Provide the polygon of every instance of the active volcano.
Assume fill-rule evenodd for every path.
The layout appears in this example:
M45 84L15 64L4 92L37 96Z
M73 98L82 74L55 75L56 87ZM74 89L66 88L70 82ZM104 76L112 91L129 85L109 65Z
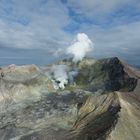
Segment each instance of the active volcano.
M66 59L45 67L38 67L34 65L22 66L17 66L13 65L8 67L2 67L0 70L1 75L0 80L0 139L3 140L139 140L140 138L140 71L132 67L115 57L116 58L109 58L97 60L89 58L85 58L81 61L73 62L72 59Z

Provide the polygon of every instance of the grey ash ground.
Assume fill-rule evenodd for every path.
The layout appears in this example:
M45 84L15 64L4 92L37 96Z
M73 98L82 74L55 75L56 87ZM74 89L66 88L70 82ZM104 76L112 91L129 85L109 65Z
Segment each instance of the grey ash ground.
M1 74L0 83L0 140L139 140L140 138L140 71L134 68L133 68L116 58L112 58L97 60L84 58L82 61L75 64L70 60L64 60L57 63L57 65L62 64L67 66L72 69L77 68L79 73L74 78L74 83L70 83L66 85L65 89L55 89L51 80L46 73L49 71L52 65L43 68L39 68L35 65L23 66L15 66L14 68L4 67L0 69Z

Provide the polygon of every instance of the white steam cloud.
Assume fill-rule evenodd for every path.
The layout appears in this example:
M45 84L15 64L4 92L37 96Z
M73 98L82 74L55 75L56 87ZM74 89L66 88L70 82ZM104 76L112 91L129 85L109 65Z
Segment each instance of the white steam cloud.
M56 65L52 67L52 71L55 87L56 88L57 88L57 84L59 88L64 89L66 84L68 84L68 80L67 67L64 65Z
M78 73L78 69L75 67L71 68L66 65L54 65L54 67L53 65L49 74L50 79L52 80L53 84L56 89L64 89L67 84L71 84L74 83L74 79ZM85 33L78 33L75 39L73 44L71 46L70 45L66 51L67 54L69 54L73 55L73 60L74 62L81 61L91 50L92 52L93 47L93 43L92 42Z
M63 65L55 65L51 68L51 72L49 77L50 77L53 83L55 89L60 89L58 88L63 89L64 89L67 84L69 83L73 83L74 81L74 77L78 74L77 70L71 70L67 67L69 66Z
M75 40L74 39L74 43L70 46L69 46L67 50L67 54L72 54L73 56L73 60L74 62L81 61L87 54L88 53L91 51L92 51L93 47L93 43L92 42L85 33L78 33Z

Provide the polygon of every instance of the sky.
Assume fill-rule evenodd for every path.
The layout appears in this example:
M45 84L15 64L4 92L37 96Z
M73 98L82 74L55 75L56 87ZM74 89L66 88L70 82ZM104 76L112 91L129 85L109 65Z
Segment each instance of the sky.
M65 52L67 48L73 41L77 33L83 33L87 34L90 39L94 42L94 49L90 55L94 58L99 59L97 58L111 57L116 56L132 65L140 68L140 0L0 0L0 65L8 65L13 63L18 65L29 64L46 65L53 62L66 57Z

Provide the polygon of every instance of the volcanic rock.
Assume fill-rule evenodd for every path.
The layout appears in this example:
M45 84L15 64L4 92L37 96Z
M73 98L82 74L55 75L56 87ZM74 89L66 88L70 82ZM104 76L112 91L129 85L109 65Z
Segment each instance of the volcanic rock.
M116 58L110 58L98 60L84 58L81 62L74 63L70 60L66 60L56 63L66 65L72 69L76 67L78 69L78 73L74 80L74 84L68 84L64 90L54 88L53 83L47 74L52 65L42 68L40 68L34 65L24 66L16 66L12 70L7 67L1 68L0 72L4 72L4 76L0 78L0 140L139 140L140 138L140 71L126 64L115 57Z

